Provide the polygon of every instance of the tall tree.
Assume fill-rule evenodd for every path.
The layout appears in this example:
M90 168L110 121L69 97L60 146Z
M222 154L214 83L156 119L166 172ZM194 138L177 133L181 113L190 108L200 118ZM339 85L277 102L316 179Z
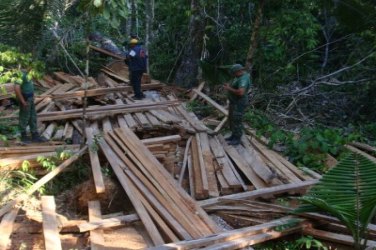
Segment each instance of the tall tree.
M181 60L176 72L175 79L175 84L182 87L190 88L197 85L198 79L197 79L201 54L202 51L203 39L205 32L205 18L202 4L200 0L191 0L191 15L189 25L189 39L187 44L184 49Z
M252 33L249 50L248 51L245 68L249 71L251 71L252 70L253 62L255 51L257 47L257 39L260 25L262 20L263 14L263 10L265 2L265 0L260 0L258 6L258 8L256 18L254 22Z
M146 16L145 29L145 46L148 54L149 50L150 44L153 38L153 34L152 30L154 18L154 0L148 0L146 1L145 2L145 12ZM148 65L147 70L149 74L150 72L149 66Z

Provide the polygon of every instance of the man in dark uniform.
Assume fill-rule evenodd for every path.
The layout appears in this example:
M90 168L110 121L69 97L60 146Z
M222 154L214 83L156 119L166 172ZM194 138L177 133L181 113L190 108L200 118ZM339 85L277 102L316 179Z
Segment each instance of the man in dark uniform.
M250 89L251 85L250 75L244 71L244 67L240 64L236 64L231 67L230 72L235 77L231 83L226 83L223 88L228 91L227 95L229 102L229 121L230 129L232 133L230 137L225 139L229 145L239 145L241 137L243 133L243 118L245 110L248 105L248 90Z
M145 97L141 90L141 83L142 75L146 72L147 62L147 56L145 51L139 43L140 42L136 39L131 39L129 43L130 47L130 48L125 61L129 68L130 76L130 81L134 91L134 94L133 98L137 100L141 100Z
M16 96L19 102L20 107L19 110L19 127L21 134L21 140L23 143L38 142L44 142L48 141L44 138L39 136L37 128L37 117L34 102L34 85L31 79L28 74L31 68L26 69L28 70L23 71L22 76L22 81L15 83L15 90ZM26 133L26 129L29 124L32 137L31 138L31 142Z

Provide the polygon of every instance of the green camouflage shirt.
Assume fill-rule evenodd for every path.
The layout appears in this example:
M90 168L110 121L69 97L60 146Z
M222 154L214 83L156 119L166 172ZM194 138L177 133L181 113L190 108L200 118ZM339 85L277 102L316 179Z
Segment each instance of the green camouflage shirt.
M32 80L28 78L28 74L24 72L23 73L22 78L22 82L20 83L15 83L18 84L21 86L21 92L24 94L29 94L34 93L34 84Z
M244 74L238 77L234 78L234 79L230 85L231 88L237 89L244 88L245 90L244 95L241 96L237 95L230 91L228 91L228 98L231 104L232 103L239 102L248 103L248 92L251 86L251 83L250 76L248 73L244 73Z

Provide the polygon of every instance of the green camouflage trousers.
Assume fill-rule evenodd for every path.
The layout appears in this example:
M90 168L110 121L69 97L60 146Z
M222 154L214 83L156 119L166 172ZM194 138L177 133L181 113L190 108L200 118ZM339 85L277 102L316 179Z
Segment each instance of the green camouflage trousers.
M28 105L25 107L20 104L19 117L19 128L21 133L25 133L28 125L30 126L30 130L32 134L37 132L37 117L33 97L31 97L26 99Z
M243 123L243 118L246 106L243 102L240 102L236 103L230 103L229 108L229 123L231 132L233 137L240 139L243 133L243 128L244 130Z

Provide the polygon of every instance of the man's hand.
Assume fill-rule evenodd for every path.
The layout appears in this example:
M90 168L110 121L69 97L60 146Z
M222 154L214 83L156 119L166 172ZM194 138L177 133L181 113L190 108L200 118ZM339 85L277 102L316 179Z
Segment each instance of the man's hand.
M21 103L23 108L26 108L28 106L28 102L24 101L22 102Z
M224 89L226 90L230 90L231 87L230 86L228 83L225 83L223 86Z

